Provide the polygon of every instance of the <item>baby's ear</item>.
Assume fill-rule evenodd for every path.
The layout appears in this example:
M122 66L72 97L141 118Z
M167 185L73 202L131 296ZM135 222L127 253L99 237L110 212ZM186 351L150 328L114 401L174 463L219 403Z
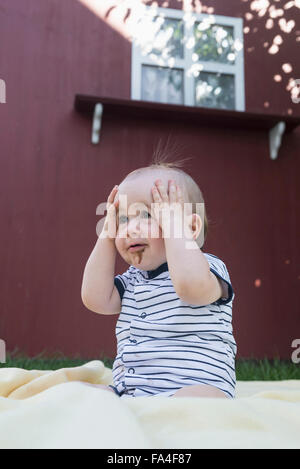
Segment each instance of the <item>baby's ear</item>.
M196 240L198 237L201 231L203 224L201 218L198 214L194 213L188 216L188 225L191 230L193 234L193 240Z

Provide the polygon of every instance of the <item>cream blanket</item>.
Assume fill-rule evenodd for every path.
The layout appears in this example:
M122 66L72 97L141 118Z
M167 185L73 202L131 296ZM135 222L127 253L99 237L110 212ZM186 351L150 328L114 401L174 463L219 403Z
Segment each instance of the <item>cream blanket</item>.
M243 448L300 448L300 380L237 382L237 399L195 398L169 398L157 396L122 399L110 392L82 384L78 381L107 384L112 383L112 372L100 361L92 361L82 366L54 371L27 370L16 368L0 368L0 448L35 448L77 448L136 449Z

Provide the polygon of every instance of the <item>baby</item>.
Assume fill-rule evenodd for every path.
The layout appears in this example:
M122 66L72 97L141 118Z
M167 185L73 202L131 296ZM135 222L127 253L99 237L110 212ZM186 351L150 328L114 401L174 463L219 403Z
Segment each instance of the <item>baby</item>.
M113 366L113 386L96 385L101 388L114 392L122 398L146 396L185 397L221 397L234 398L236 381L235 372L236 345L232 332L232 305L234 294L226 266L219 257L201 251L207 232L207 219L204 211L197 209L204 206L202 193L192 177L172 163L157 163L131 172L119 185L114 187L107 200L107 213L104 226L85 267L81 294L83 303L88 309L101 314L120 314L116 325L117 353ZM117 251L130 267L121 275L115 275L115 263ZM188 215L185 209L186 205L190 210Z

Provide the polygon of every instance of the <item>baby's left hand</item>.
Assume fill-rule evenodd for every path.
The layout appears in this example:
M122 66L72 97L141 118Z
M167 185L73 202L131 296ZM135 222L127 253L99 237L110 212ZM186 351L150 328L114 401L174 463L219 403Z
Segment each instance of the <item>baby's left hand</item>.
M168 193L167 192L164 185L160 179L157 179L152 189L152 194L154 202L153 206L152 214L161 228L164 237L172 235L174 229L176 225L182 227L184 221L183 217L184 213L184 200L181 188L176 184L174 180L169 180Z

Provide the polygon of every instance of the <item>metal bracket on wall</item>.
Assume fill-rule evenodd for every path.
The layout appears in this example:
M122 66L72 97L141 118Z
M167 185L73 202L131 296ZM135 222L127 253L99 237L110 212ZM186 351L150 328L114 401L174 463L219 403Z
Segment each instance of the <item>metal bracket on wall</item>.
M269 136L270 156L272 160L273 160L277 159L278 155L279 148L281 144L283 134L285 130L286 126L285 122L281 121L280 120L269 132Z
M100 131L101 127L103 110L103 106L100 102L95 105L93 119L92 132L92 136L91 140L93 144L97 144L99 143L100 135Z

